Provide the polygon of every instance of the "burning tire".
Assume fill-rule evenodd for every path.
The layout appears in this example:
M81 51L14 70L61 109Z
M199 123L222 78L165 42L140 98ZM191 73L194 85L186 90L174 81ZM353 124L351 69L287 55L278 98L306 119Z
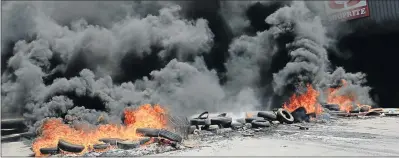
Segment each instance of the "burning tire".
M136 133L142 134L143 136L150 137L158 137L159 135L159 131L160 131L159 129L147 128L137 128L136 131Z
M232 118L230 117L216 117L214 118L210 118L211 122L211 125L218 125L220 129L221 128L225 128L230 127L230 126L232 122Z
M290 114L294 117L294 122L304 122L302 121L308 122L310 121L310 117L307 113L306 109L302 107L300 107L298 108Z
M93 144L93 149L97 150L101 150L106 149L111 146L109 145L111 144L95 144L94 146Z
M140 142L138 141L121 141L123 142L118 142L117 145L118 148L128 150L128 149L132 149L140 147Z
M279 122L284 122L288 124L290 124L294 123L294 118L291 114L291 113L284 109L279 109L277 112L277 120L281 121Z
M116 143L119 142L125 141L125 140L117 138L103 138L98 140L107 144L114 145L118 144Z
M257 116L260 117L261 117L267 120L272 121L276 120L277 118L276 114L272 113L274 112L265 111L261 111L259 112L258 112Z
M340 111L340 106L337 104L323 104L322 106L327 109L333 111Z
M270 122L266 120L255 120L251 123L252 127L253 128L257 128L262 127L260 128L265 127L270 127Z
M41 154L58 154L59 152L59 148L58 147L55 147L51 148L41 148L40 151Z
M364 106L360 107L360 112L369 112L370 110L370 106Z
M65 141L66 140L59 140L58 144L58 148L64 151L70 152L79 153L83 151L85 147L81 145L75 144L70 143Z
M141 145L145 144L151 141L151 138L149 137L143 137L145 138L141 138L139 141Z
M249 118L245 118L245 123L251 123L255 120L266 120L262 117L247 117Z

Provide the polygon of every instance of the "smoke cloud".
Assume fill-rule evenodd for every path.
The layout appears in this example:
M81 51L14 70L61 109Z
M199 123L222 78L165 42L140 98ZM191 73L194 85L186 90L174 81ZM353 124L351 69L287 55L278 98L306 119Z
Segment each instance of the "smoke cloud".
M197 7L195 2L142 1L138 2L77 2L3 2L2 38L2 113L22 114L34 129L43 119L51 117L60 117L77 124L87 122L94 125L101 123L121 123L122 112L126 107L149 103L165 105L172 113L188 115L203 111L229 111L233 112L266 108L271 108L267 103L275 95L283 95L294 92L287 87L301 83L311 83L319 89L325 88L337 80L346 79L350 85L341 93L356 92L363 103L371 103L368 95L369 87L362 85L366 82L362 73L351 74L340 68L333 70L328 59L326 49L333 39L326 36L326 29L320 17L310 10L304 2L296 1L283 3L270 1L255 2L215 1L221 4L216 10L227 24L224 28L233 32L233 36L226 52L221 52L220 32L215 30L209 17L190 17L191 8ZM264 25L271 25L270 29L258 30L256 34L248 34L247 29L256 29L247 12L254 5L269 6L278 10L263 20ZM294 33L295 37L294 41L287 44L291 60L281 69L272 75L271 67L274 57L280 53L282 42L275 39L288 33ZM220 64L224 66L225 71L214 70L212 64ZM222 59L211 58L214 53L228 54ZM264 73L270 74L271 83L263 83ZM266 92L267 87L272 87L273 93Z

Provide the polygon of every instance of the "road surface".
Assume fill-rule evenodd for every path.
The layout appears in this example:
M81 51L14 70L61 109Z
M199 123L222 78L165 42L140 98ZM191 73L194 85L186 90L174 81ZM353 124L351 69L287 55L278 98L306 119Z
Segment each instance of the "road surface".
M271 134L260 137L253 138L249 137L237 137L223 140L211 143L201 143L201 145L206 145L206 147L195 148L158 154L153 156L399 156L399 117L385 117L381 118L360 119L342 119L330 123L306 124L311 128L308 130L301 130L294 126L281 125ZM32 153L29 148L20 142L2 143L2 156L28 156Z

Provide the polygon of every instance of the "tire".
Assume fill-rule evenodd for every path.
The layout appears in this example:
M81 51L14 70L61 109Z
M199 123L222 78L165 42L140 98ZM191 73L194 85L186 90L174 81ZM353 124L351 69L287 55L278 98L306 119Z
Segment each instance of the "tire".
M196 129L197 129L196 126L190 126L188 130L188 134L193 134Z
M125 141L125 140L117 138L103 138L98 140L107 144L114 145L118 144L116 143L119 142Z
M321 106L331 111L340 111L340 106L337 104L324 104Z
M136 133L141 134L144 136L149 137L158 137L160 132L160 129L148 128L137 128L136 131Z
M308 122L310 121L310 117L307 113L306 109L304 107L300 107L298 108L291 113L291 114L294 118L294 122L304 122L302 121Z
M138 141L121 141L123 142L118 142L117 145L118 148L126 150L132 149L140 147L140 142Z
M97 150L101 150L106 149L111 146L109 145L111 144L95 144L94 146L93 144L93 149Z
M218 117L226 117L227 115L227 113L222 113L218 115L216 116Z
M205 126L207 127L202 129L202 130L213 131L218 130L216 129L220 129L220 126L218 125L211 125L209 126Z
M149 137L145 137L143 139L142 137L139 141L141 146L142 145L143 145L151 141L151 138Z
M207 119L209 117L209 113L210 112L206 111L202 113L196 118L201 119ZM205 118L204 115L207 115Z
M244 127L244 124L237 122L232 122L231 124L231 128L234 130L240 129L240 128Z
M62 140L59 140L58 144L58 148L64 151L70 152L79 153L83 151L85 147L83 145L73 144L61 139Z
M360 108L360 112L369 112L370 111L370 107L368 106L363 106L361 107Z
M381 113L373 111L371 112L369 112L364 115L366 116L380 116L381 114Z
M277 112L277 121L278 119L281 123L283 122L289 124L295 123L294 122L294 118L291 114L291 113L286 110L281 108L281 110L280 108Z
M265 120L274 121L278 118L277 117L275 113L267 111L261 111L259 112L258 112L257 116L260 117L264 118Z
M159 136L167 139L173 141L180 142L178 143L182 142L183 138L179 135L169 131L165 130L160 130L159 135Z
M211 125L218 125L220 129L221 128L225 128L230 127L230 126L232 122L232 118L230 117L213 117L215 118L210 118L211 122Z
M195 118L190 120L190 125L197 125L195 126L202 125L211 125L211 120L206 118L207 119L203 119Z
M49 154L53 155L54 154L58 154L59 152L59 148L58 147L54 147L52 148L40 148L40 153L43 154Z
M252 127L253 128L257 128L261 127L262 128L266 127L270 127L270 122L266 120L255 120L251 123Z
M266 120L262 117L247 117L249 118L245 118L245 123L252 123L252 121L257 120Z

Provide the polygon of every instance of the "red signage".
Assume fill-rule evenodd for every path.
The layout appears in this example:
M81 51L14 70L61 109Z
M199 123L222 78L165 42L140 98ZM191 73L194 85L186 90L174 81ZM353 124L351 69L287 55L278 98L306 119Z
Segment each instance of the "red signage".
M356 19L369 16L369 9L367 4L367 0L330 0L325 2L325 6L327 15L330 21L331 20L347 20Z

